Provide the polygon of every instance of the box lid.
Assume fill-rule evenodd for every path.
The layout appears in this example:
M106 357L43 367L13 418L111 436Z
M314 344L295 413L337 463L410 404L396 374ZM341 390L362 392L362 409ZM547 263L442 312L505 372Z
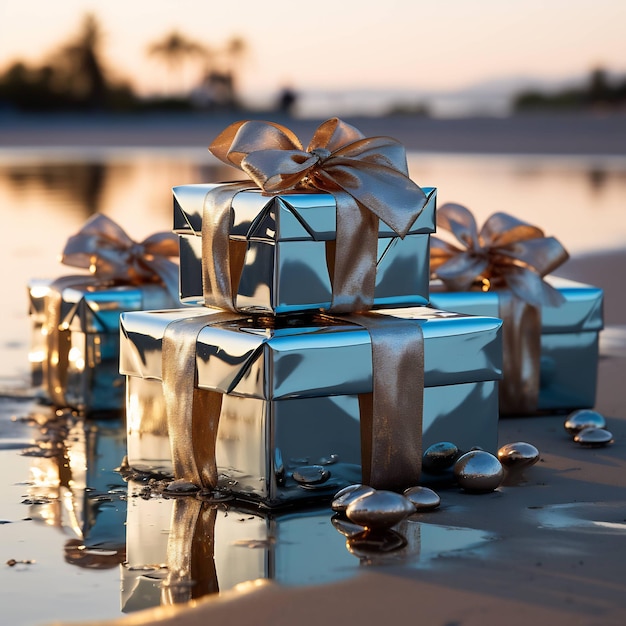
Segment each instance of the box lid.
M363 327L329 318L290 316L284 326L272 326L271 322L278 318L267 318L269 325L262 324L259 317L232 322L223 322L203 328L198 335L196 360L198 387L240 396L276 400L289 398L370 393L372 385L372 364L370 336ZM428 307L376 311L375 315L418 320L423 330L425 345L425 385L429 387L500 379L501 375L501 348L500 333L501 319L444 312ZM128 375L161 380L161 343L165 329L170 322L205 315L209 325L211 316L220 311L200 307L174 311L124 313L121 318L120 373Z
M122 286L96 287L92 285L76 286L64 289L62 294L64 315L60 325L72 330L88 333L117 333L119 329L119 316L124 311L136 311L176 306L168 292L163 286L156 284L148 284L139 286L126 285Z
M259 189L251 189L237 194L232 202L230 238L266 241L292 241L302 240L323 241L335 239L336 225L336 204L332 195L324 193L288 193L277 195L266 194ZM194 184L173 187L174 215L173 229L174 233L201 236L202 216L206 194L220 184ZM435 231L436 188L423 187L428 202L409 230L409 234L430 233ZM396 234L381 220L379 227L379 237L391 237Z
M559 277L547 276L545 280L561 292L566 301L561 306L543 306L541 310L542 322L542 333L547 334L599 331L603 328L603 291L599 288ZM447 292L440 281L430 281L430 301L432 305L454 311L461 311L468 314L499 316L497 291L489 292L474 291L466 292Z

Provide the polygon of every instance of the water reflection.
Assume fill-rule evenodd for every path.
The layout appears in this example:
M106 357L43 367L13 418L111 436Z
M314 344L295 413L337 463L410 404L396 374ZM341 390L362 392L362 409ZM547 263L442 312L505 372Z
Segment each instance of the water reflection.
M106 422L85 421L77 419L69 412L47 409L30 415L28 420L38 427L38 436L34 445L21 453L31 458L28 494L24 502L29 508L29 518L55 528L69 536L64 545L65 561L70 564L89 569L111 569L125 560L126 485L114 468L120 465L125 453L126 443L122 424L117 420Z
M124 175L119 180L110 180L111 167L105 163L82 163L68 162L50 164L42 163L10 165L3 169L4 179L12 192L17 194L30 193L50 198L54 198L54 202L61 206L66 203L75 210L80 211L85 219L102 209L103 197L103 192L107 186L125 184Z
M140 483L130 481L127 527L127 561L122 570L121 606L125 612L166 604L184 602L209 594L227 591L242 583L259 579L271 579L285 586L300 586L331 583L357 576L363 567L399 564L413 568L429 567L439 557L482 546L495 537L486 531L437 525L430 522L428 515L415 516L382 533L365 535L362 528L353 534L337 521L336 516L328 506L279 512L267 512L233 501L217 504L186 497L167 499L154 495Z

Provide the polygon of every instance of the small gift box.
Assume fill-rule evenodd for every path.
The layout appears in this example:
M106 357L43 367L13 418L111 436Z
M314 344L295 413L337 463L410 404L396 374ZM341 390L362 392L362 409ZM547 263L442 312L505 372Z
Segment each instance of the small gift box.
M245 183L183 185L174 188L174 231L180 235L181 299L184 303L203 304L221 309L276 314L312 310L359 311L382 307L404 307L428 303L428 235L434 231L436 189L421 189L409 179L404 148L392 138L367 138L351 126L335 119L320 125L306 151L288 129L265 122L247 121L232 125L219 136L209 149L220 159L245 171L252 179Z
M30 355L33 384L41 384L41 397L55 406L72 408L86 414L114 411L118 412L124 408L124 378L119 375L119 316L122 311L172 308L176 306L178 266L167 258L177 254L176 237L170 233L156 234L139 244L132 241L119 226L103 215L96 215L87 222L80 232L69 239L61 260L68 265L90 268L91 274L65 276L52 280L32 280L28 285L32 326L32 339Z
M165 499L145 496L144 484L129 481L129 489L125 563L121 570L121 607L125 613L197 599L208 595L226 592L243 583L266 579L288 587L335 583L362 575L362 560L377 564L396 563L403 558L422 565L449 552L476 546L493 538L490 534L480 530L427 523L422 516L404 520L368 543L355 536L346 536L335 526L332 512L327 506L284 511L264 511L231 501L221 505L192 498ZM356 535L355 526L348 528Z
M339 488L360 481L378 488L398 489L417 484L421 477L421 448L440 441L453 441L462 451L477 445L494 453L497 449L497 385L501 365L500 320L438 311L424 306L339 318L323 316L280 318L250 318L199 307L176 311L123 313L120 370L127 378L128 461L134 469L167 473L181 479L230 491L239 497L274 506L334 494Z
M493 315L503 319L503 379L500 385L500 409L502 415L523 415L546 411L562 411L593 406L595 402L598 358L598 335L603 326L602 306L603 292L598 288L546 275L567 259L567 254L556 239L544 236L541 230L503 213L491 215L479 233L472 215L461 205L447 204L440 208L437 219L440 229L451 230L462 244L461 248L433 237L431 252L431 264L434 280L431 284L431 305L449 310L478 315Z

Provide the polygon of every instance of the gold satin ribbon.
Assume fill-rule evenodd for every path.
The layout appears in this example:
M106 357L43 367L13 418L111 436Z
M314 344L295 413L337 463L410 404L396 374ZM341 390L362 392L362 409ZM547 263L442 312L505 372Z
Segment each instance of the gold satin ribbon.
M46 353L42 364L43 374L43 384L53 405L59 407L66 406L65 392L67 385L67 371L71 338L69 329L62 327L62 293L67 288L74 287L78 288L96 284L94 277L82 275L63 276L50 284L48 292L44 299L45 320L42 329L46 336Z
M320 125L306 150L292 131L278 124L260 121L240 121L226 128L208 148L217 158L246 172L257 186L268 194L278 194L291 191L331 193L336 201L337 222L334 270L331 282L333 287L332 312L346 312L368 310L373 303L377 254L378 220L383 220L399 237L404 237L426 204L427 196L408 176L405 150L401 143L388 137L366 138L359 130L334 117ZM231 275L228 231L232 201L236 194L251 187L249 183L238 182L209 192L204 204L202 233L203 245L203 277L205 305L236 311L237 278Z
M67 265L89 269L90 274L61 277L51 284L44 303L46 314L44 328L46 335L47 354L43 364L44 383L51 401L56 406L66 406L65 392L67 380L68 357L70 345L70 331L62 327L62 296L64 288L87 286L105 286L109 284L141 285L149 283L163 283L172 298L172 305L179 301L178 290L178 265L167 258L178 256L178 242L175 234L163 232L154 234L140 243L134 242L119 225L103 214L95 214L83 226L80 231L68 239L61 256L61 261Z
M339 318L363 327L369 332L372 349L372 393L359 396L361 432L361 458L363 483L377 489L401 490L418 484L421 476L424 381L424 343L422 327L417 320L405 320L382 315L362 314Z
M450 291L469 291L482 283L483 289L496 291L498 295L498 314L503 320L503 379L499 387L500 413L505 414L525 414L536 411L539 398L541 337L541 306L558 306L564 302L563 295L545 281L544 277L567 260L569 255L557 239L545 236L542 230L505 213L497 213L489 217L479 232L474 217L467 208L457 204L448 203L438 209L437 226L451 232L462 247L457 247L436 237L431 237L431 270L433 277L439 278Z
M189 482L199 487L213 489L217 486L218 476L215 455L215 450L221 407L221 393L197 389L196 350L198 334L204 327L222 322L228 322L247 318L231 312L221 312L211 315L181 319L171 322L165 329L162 346L162 381L172 459L174 478L180 481Z
M372 393L360 397L363 481L376 488L397 490L418 484L421 471L421 450L424 380L424 353L422 328L418 321L364 314L335 318L364 327L370 335L372 348ZM197 337L205 326L248 318L231 312L222 312L211 315L176 320L166 327L162 347L162 378L175 481L192 483L201 488L213 489L217 486L218 476L215 454L222 395L217 392L197 389L196 355Z

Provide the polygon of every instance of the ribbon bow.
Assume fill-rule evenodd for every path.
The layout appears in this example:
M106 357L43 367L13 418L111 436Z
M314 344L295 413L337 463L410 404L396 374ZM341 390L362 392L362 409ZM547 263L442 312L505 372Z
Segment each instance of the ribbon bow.
M436 237L431 237L431 272L452 291L468 291L477 280L486 280L491 287L509 289L515 296L532 305L560 305L563 301L563 296L542 278L567 260L569 255L557 239L545 236L542 230L505 213L496 213L488 218L479 232L474 217L468 209L458 204L448 203L438 209L437 226L450 231L463 246L459 248Z
M116 222L102 214L95 214L83 226L78 233L69 238L61 256L61 261L67 265L89 269L90 273L101 281L115 281L135 285L153 282L163 282L173 298L174 302L178 301L178 265L168 259L179 255L177 238L173 233L163 232L156 233L139 242L135 242Z
M305 152L297 136L285 127L271 122L257 121L240 121L226 128L208 148L217 158L246 172L259 187L270 194L306 188L332 192L342 190L350 195L361 205L376 215L400 236L404 237L425 205L426 195L408 176L405 149L401 143L389 137L366 138L359 130L337 118L332 118L318 126Z
M328 192L335 197L337 208L336 248L332 274L333 296L332 310L338 313L371 309L375 284L378 225L379 218L401 237L406 235L426 204L426 194L409 178L404 146L390 137L367 138L356 128L334 117L318 126L306 151L292 131L275 123L260 121L241 121L228 126L208 148L217 158L246 172L257 186L267 193L277 193L297 190ZM237 290L233 286L227 240L230 217L230 205L235 194L249 187L246 183L236 183L209 193L205 202L203 221L203 248L205 304L235 311L232 292Z

